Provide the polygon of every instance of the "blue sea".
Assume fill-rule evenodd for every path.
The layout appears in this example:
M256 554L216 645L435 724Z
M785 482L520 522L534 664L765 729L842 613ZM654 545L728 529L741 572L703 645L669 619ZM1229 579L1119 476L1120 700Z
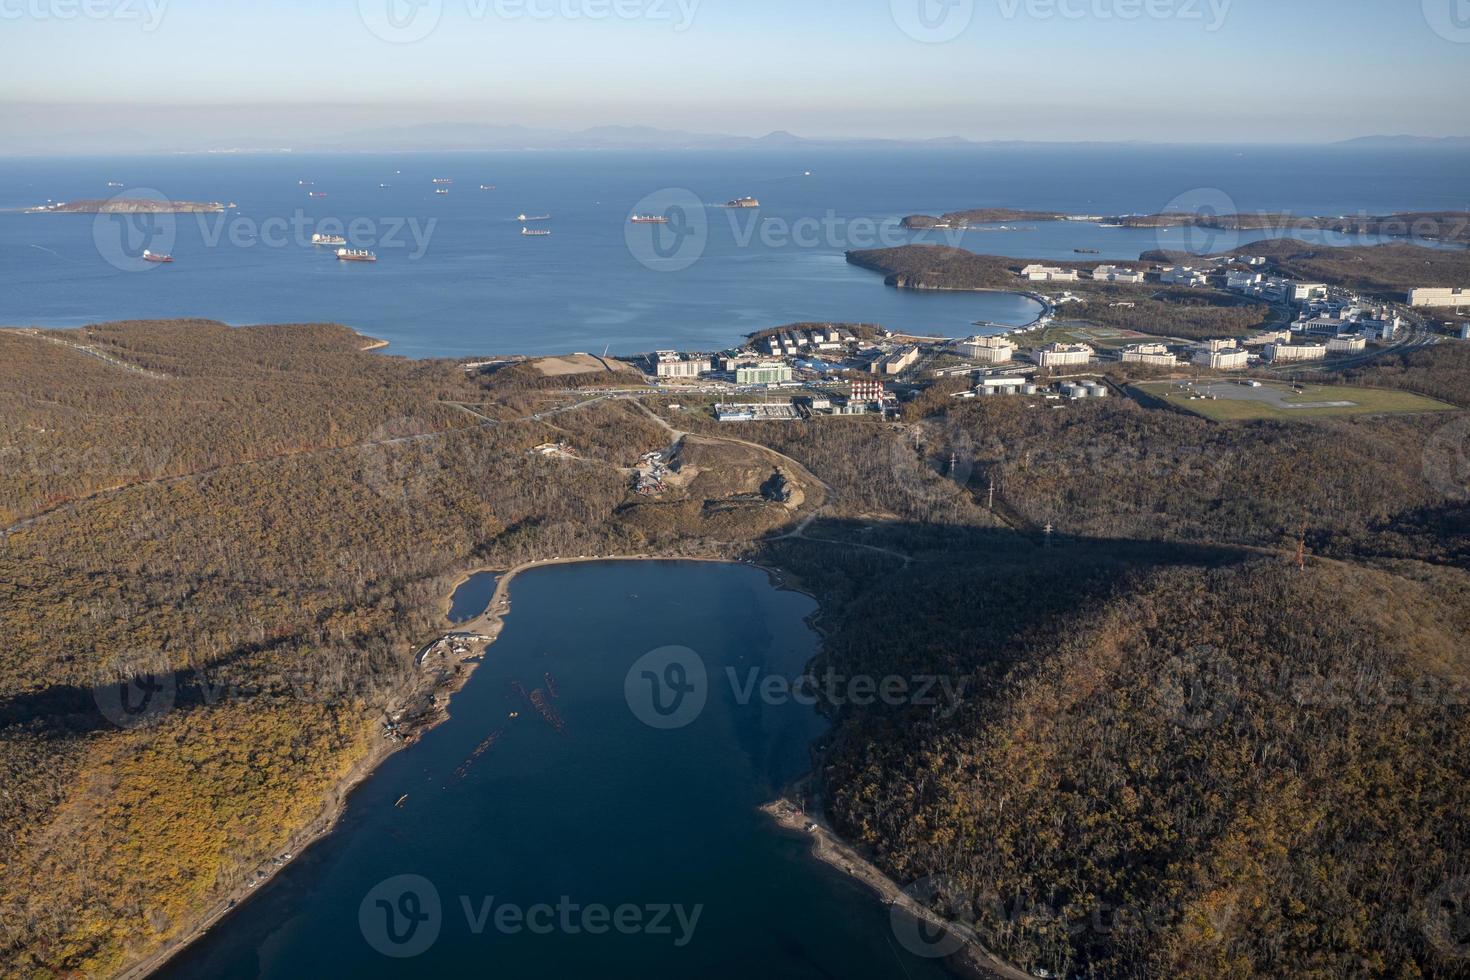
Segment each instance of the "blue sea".
M1019 257L1051 259L1133 259L1149 248L1227 251L1256 238L1107 228L1088 222L1020 223L946 236L903 232L896 223L904 214L999 206L1106 215L1175 209L1334 215L1470 208L1470 152L1439 149L1372 150L1340 147L918 147L875 150L827 147L735 152L566 151L398 155L238 155L0 160L0 210L117 195L235 204L229 213L152 218L0 212L0 325L71 327L104 320L192 316L238 324L332 321L391 342L390 353L419 357L610 350L617 355L662 347L721 350L753 330L801 320L874 322L896 330L952 336L974 333L974 323L1023 324L1035 318L1037 306L1019 295L902 292L885 287L880 276L845 263L846 250L924 241ZM313 233L341 234L378 255L376 264L348 264L309 242ZM717 205L745 195L760 199L759 210L731 211ZM670 215L670 225L631 225L635 212ZM174 255L170 266L141 262L143 248ZM519 215L550 218L528 224L552 235L523 237Z

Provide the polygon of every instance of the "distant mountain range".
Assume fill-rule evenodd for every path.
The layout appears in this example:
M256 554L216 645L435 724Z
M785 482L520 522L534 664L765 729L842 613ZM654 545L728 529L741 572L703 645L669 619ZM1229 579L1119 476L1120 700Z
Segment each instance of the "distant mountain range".
M1379 147L1470 147L1470 137L1428 137L1408 135L1373 135L1338 142L1332 145L1338 146L1370 148Z

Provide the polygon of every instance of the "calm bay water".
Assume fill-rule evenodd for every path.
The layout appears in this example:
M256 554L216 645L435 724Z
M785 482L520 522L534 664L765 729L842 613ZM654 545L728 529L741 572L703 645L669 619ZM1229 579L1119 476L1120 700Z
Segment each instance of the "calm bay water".
M810 707L738 703L723 668L797 677L817 649L817 637L803 622L815 607L807 596L774 590L763 572L744 566L672 563L599 563L545 568L516 579L506 630L453 704L451 720L390 760L354 794L339 831L304 854L162 973L171 978L486 976L940 978L939 963L910 956L892 937L885 907L858 886L807 856L808 841L777 829L756 809L809 767L809 745L825 727ZM546 935L472 926L492 895L495 905L624 905L701 907L692 933L675 926L672 935L571 933L558 926ZM710 672L709 702L690 726L659 731L635 718L623 689L631 666L651 650L674 645L696 650ZM406 874L430 883L439 903L435 940L415 958L397 959L381 955L381 884ZM539 689L554 675L565 734L559 734L512 692L512 682ZM470 582L460 612L476 614L488 600L484 579ZM475 750L497 729L505 734L478 759Z
M123 252L121 218L0 213L0 324L66 327L109 319L198 316L236 323L335 321L391 341L393 353L419 357L588 350L630 353L668 346L719 350L751 331L798 320L864 321L916 332L961 335L976 321L1029 323L1036 305L1018 296L902 292L884 287L880 276L845 264L844 250L909 242L893 223L904 214L986 206L1010 206L1095 214L1154 212L1171 207L1283 211L1306 215L1470 207L1470 155L1463 151L1256 147L1163 147L834 149L827 147L753 152L529 152L437 155L233 156L0 161L0 209L153 190L172 199L238 203L231 215L188 216L129 232L134 256L151 234L177 263L164 267L143 264ZM1088 259L1129 259L1156 247L1231 248L1234 240L1064 223L969 232L957 241L977 252L1075 260L1074 248L1097 249ZM638 259L657 227L638 227L630 249L628 215L679 199L713 203L744 195L761 198L760 213L708 210L692 264L677 271L650 269ZM350 265L308 244L312 231L353 230L352 243L378 251L376 265ZM551 238L522 238L520 214L551 214ZM448 195L435 194L434 177L455 179Z

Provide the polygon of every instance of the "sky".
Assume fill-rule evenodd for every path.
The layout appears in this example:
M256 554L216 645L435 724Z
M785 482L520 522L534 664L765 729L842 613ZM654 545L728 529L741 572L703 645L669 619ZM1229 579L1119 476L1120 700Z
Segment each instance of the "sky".
M423 123L513 124L562 130L616 124L755 136L781 129L805 136L1191 142L1320 142L1379 133L1470 136L1470 0L0 0L0 153L122 148L148 140L194 149L295 144L332 135Z

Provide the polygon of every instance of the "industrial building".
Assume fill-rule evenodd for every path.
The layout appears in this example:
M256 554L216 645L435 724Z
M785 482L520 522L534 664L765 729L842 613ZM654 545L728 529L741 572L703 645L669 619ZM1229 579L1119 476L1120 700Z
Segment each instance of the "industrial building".
M1408 293L1408 302L1411 307L1448 307L1453 308L1470 307L1470 289L1462 288L1421 288L1412 290Z
M1055 343L1033 350L1032 357L1040 368L1046 368L1088 365L1095 355L1094 348L1085 344L1070 344Z
M1095 281L1103 281L1119 283L1140 284L1144 283L1146 279L1144 272L1136 270L1120 268L1112 265L1104 265L1098 267L1093 271L1092 276Z
M1067 282L1075 282L1080 281L1080 274L1075 270L1064 270L1060 268L1033 264L1025 267L1020 273L1022 277L1030 281Z
M976 337L959 343L956 348L959 355L984 364L1000 364L1009 363L1013 358L1017 349L1015 343L1000 337Z

